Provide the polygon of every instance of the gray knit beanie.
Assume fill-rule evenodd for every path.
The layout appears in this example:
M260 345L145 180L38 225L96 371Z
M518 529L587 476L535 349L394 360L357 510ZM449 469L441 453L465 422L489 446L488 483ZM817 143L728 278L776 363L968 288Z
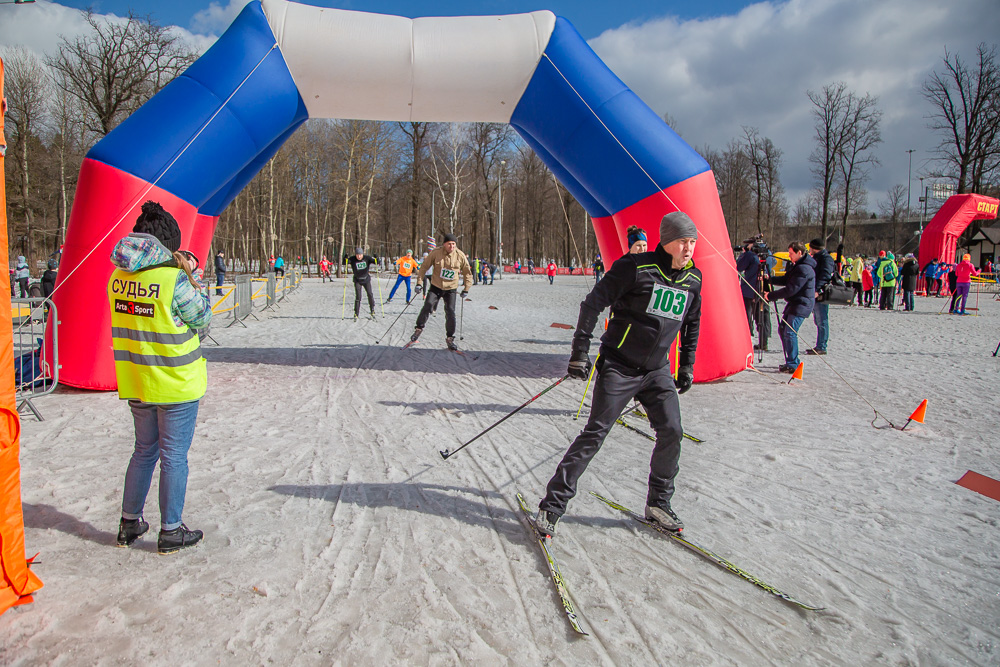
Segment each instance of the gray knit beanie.
M660 225L660 235L659 244L665 244L681 238L698 238L698 233L697 228L694 223L688 215L680 211L676 211L668 214L663 217Z

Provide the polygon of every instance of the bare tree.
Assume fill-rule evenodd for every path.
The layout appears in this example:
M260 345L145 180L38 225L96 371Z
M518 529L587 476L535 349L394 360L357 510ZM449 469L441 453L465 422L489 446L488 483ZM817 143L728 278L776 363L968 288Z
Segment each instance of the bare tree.
M870 95L860 98L852 94L848 100L845 127L846 133L837 160L843 205L842 214L841 240L846 239L847 221L851 211L865 204L867 199L863 192L863 186L869 175L871 169L880 163L873 151L875 146L882 142L880 131L880 124L882 113L877 107L877 98Z
M821 206L821 215L822 237L826 239L830 202L835 190L838 173L837 165L841 150L848 134L847 123L852 96L845 83L838 82L825 86L819 94L807 90L807 94L814 107L813 114L816 120L815 131L816 146L809 159L813 166L812 171L818 180Z
M888 219L892 224L892 247L894 250L897 246L897 224L907 209L907 187L901 184L896 184L887 191L886 199L879 202L879 210L882 216Z
M410 204L410 243L416 251L418 247L418 214L422 184L422 165L426 157L428 124L423 122L398 123L401 130L409 140Z
M35 223L35 212L31 194L29 164L29 146L38 141L38 135L42 128L49 103L49 81L45 67L37 57L22 47L16 47L9 50L4 58L7 102L7 117L13 129L12 144L19 184L19 204L24 216L26 246L23 250L29 257L33 256L33 235Z
M469 147L468 125L458 123L449 123L441 126L433 140L433 146L430 152L431 168L427 174L446 206L449 232L454 233L458 210L464 196L472 184L468 182L469 172L468 164L471 157Z
M764 233L766 227L769 234L776 216L783 208L783 188L780 182L779 174L782 152L774 146L773 142L768 137L762 137L756 128L744 127L745 143L743 147L749 165L750 189L755 206L757 233Z
M497 190L499 183L498 176L501 160L506 158L514 132L509 124L503 123L477 122L470 125L471 163L478 183L473 196L477 212L473 220L474 224L471 250L477 256L484 254L491 258L497 256ZM481 222L487 233L487 241L480 246L479 233Z
M63 75L56 80L64 90L81 100L92 116L88 114L89 129L101 136L105 135L193 62L196 57L169 29L157 24L149 17L138 17L132 12L122 21L102 20L88 10L84 18L91 28L88 32L73 39L62 36L58 55L48 59L49 65Z
M943 134L942 139L937 149L940 162L957 178L957 193L980 192L1000 166L1000 65L997 61L997 47L980 43L977 48L977 61L973 69L961 60L960 56L945 51L943 72L934 71L923 85L923 94L933 107L928 127Z
M746 229L741 235L741 222L750 213L752 197L748 182L751 171L749 160L743 146L739 141L731 140L724 151L720 153L705 148L701 151L709 163L716 178L720 199L729 230L731 230L731 241L735 247L747 233Z

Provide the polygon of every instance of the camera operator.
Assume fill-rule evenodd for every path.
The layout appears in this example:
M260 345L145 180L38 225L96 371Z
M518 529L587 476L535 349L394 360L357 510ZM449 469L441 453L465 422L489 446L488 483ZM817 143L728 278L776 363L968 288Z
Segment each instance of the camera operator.
M762 294L770 289L770 271L774 264L774 260L762 236L762 234L744 241L742 248L743 252L737 260L736 268L742 274L741 289L749 328L752 337L756 326L760 341L754 345L755 349L767 351L771 330L769 304L762 300L758 293Z
M817 328L817 341L814 348L805 350L807 355L826 355L829 336L829 304L821 301L821 297L827 285L833 281L836 274L836 268L834 258L826 251L824 241L819 237L808 242L809 253L816 262L815 277L815 301L813 311L813 318Z

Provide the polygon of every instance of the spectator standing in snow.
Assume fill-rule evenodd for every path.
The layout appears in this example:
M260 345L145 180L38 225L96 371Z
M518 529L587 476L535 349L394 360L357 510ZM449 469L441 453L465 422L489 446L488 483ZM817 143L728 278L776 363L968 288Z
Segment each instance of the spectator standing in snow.
M19 290L19 298L28 298L28 286L30 279L30 270L27 264L26 259L22 254L17 257L14 272L14 277L17 283Z
M160 554L168 554L196 544L204 537L201 530L189 530L182 521L188 475L188 452L193 439L200 400L207 388L206 364L194 329L203 328L211 319L211 305L191 274L198 266L192 255L179 252L181 232L174 218L157 203L149 201L144 204L131 234L117 243L110 259L116 267L108 287L116 374L119 399L128 400L135 426L135 447L125 476L121 517L117 539L118 547L128 547L149 529L142 515L157 460L160 464L159 501L161 527L156 545Z
M955 305L954 312L960 315L966 315L966 303L971 287L971 277L980 275L980 271L976 269L972 263L970 254L964 254L961 261L956 267L954 271L956 278L956 286L955 295L958 299L952 301Z
M874 283L872 267L868 262L865 262L862 269L861 281L862 289L864 296L864 307L868 308L872 307L874 291Z
M221 296L223 293L221 288L225 280L226 268L223 251L220 250L214 258L214 266L216 277L216 295Z
M809 241L809 253L816 263L815 276L815 301L812 314L817 330L817 341L815 347L806 351L806 355L826 355L829 336L829 304L821 301L823 293L827 285L831 283L836 271L836 267L833 257L826 251L824 242L820 237Z
M549 482L536 517L536 528L543 537L553 537L557 523L577 491L577 482L602 445L611 427L630 401L636 397L645 409L657 436L651 459L645 516L668 530L679 531L685 526L670 507L679 460L682 432L678 394L690 390L700 325L702 275L691 260L699 232L689 217L680 211L663 217L660 228L661 242L652 253L626 254L618 260L582 302L567 373L585 381L592 370L588 354L593 330L603 309L611 307L615 315L602 339L591 410L586 427L570 446ZM679 333L680 339L678 358L680 365L675 383L669 368L669 350ZM652 264L657 270L639 270Z
M919 269L916 258L911 253L906 255L900 270L901 285L903 293L903 307L904 311L914 311L914 297Z
M779 367L779 371L790 373L794 372L800 362L798 354L798 330L805 318L813 312L815 297L815 275L816 261L806 253L805 245L797 241L789 244L788 253L792 265L785 275L772 277L772 284L785 285L781 289L765 293L765 298L772 302L783 299L787 302L779 324L779 333L786 362Z
M895 290L896 282L898 275L898 269L895 263L894 255L890 252L886 254L885 260L878 267L876 273L880 287L879 304L879 310L894 310Z

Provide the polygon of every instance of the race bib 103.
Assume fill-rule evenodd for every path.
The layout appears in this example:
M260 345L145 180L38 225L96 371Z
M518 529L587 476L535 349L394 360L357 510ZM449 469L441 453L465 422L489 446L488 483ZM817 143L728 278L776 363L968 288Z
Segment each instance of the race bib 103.
M663 285L655 285L646 312L659 317L676 320L682 320L683 318L688 298L688 292L678 289Z

